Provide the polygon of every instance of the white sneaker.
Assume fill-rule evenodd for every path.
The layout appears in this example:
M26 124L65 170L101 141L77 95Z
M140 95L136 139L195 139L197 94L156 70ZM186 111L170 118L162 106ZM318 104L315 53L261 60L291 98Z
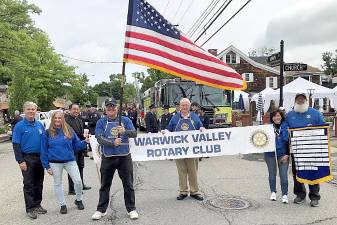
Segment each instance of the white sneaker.
M107 213L108 212L103 213L99 211L96 211L92 216L92 220L98 220L105 216Z
M283 195L282 198L282 203L287 204L288 204L288 199L287 195Z
M271 201L276 201L277 197L276 198L276 193L274 192L272 192L270 198Z
M139 216L136 210L134 210L128 213L128 214L131 220L134 220L138 219Z

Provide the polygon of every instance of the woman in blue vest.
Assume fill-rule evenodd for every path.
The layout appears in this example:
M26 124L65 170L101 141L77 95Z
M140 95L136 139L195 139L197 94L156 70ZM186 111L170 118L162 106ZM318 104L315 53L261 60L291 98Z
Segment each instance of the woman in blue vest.
M84 206L82 202L82 183L79 170L76 162L74 153L84 149L89 141L88 137L82 142L71 128L65 121L63 112L57 111L52 114L50 127L48 131L42 134L41 157L42 164L49 174L53 176L54 182L54 190L60 206L60 213L66 215L67 211L62 184L62 177L63 169L65 169L72 178L76 195L75 204L79 210L83 210Z
M197 177L198 163L198 158L187 158L183 159L175 159L179 177L179 195L177 196L177 200L182 200L186 198L189 192L191 197L202 202L203 198L199 192ZM177 112L171 119L166 129L171 132L177 132L193 130L205 130L205 129L198 115L193 112L190 112L190 108L191 104L189 99L183 98L180 102L180 112ZM188 190L188 182L189 184L190 190Z
M275 201L277 200L276 193L276 182L277 166L279 170L281 188L282 196L282 202L286 204L288 201L288 176L289 158L288 135L288 128L287 123L283 120L285 120L284 111L278 109L270 113L270 120L273 125L275 134L275 138L276 150L275 152L265 152L264 155L266 163L268 168L269 176L269 184L271 193L270 200Z

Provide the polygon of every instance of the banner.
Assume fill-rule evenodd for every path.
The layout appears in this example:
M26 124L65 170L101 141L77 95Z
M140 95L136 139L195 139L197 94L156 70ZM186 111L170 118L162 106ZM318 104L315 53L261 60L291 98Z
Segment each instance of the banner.
M330 147L330 141L329 126L322 126L318 127L307 127L303 128L289 129L290 140L291 144L291 152L293 155L297 172L296 174L296 178L299 182L309 184L311 185L329 181L333 179L331 168Z
M130 139L130 149L133 161L141 161L160 160L186 158L211 157L216 156L242 154L257 153L275 151L275 135L272 125L261 125L259 126L255 126L228 128L212 129L201 132L200 130L190 131L161 133L141 134L134 138Z

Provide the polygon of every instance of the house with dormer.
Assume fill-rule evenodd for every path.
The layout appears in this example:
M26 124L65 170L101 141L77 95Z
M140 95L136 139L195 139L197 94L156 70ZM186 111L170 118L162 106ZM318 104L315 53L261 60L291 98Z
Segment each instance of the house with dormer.
M276 69L262 63L257 60L256 61L232 45L227 48L218 54L217 55L218 58L227 64L233 67L236 71L242 75L243 79L245 79L247 83L247 87L246 91L252 93L256 93L261 91L268 87L275 89L279 88L280 79L279 78L279 70Z

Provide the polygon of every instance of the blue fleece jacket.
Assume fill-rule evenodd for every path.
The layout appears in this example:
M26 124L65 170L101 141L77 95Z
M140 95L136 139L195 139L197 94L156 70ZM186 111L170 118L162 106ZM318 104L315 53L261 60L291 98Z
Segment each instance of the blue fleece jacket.
M275 137L276 151L277 157L281 157L285 155L289 155L288 144L289 137L288 136L288 126L287 122L283 121L280 126L279 129L275 128L275 124L274 127L274 129L279 132L275 132ZM265 156L269 157L273 157L275 156L275 152L265 152Z
M49 169L50 167L49 162L59 163L64 163L72 161L75 161L74 153L86 149L86 142L80 140L76 134L72 130L72 138L66 138L62 130L58 128L56 130L57 133L55 137L51 137L48 133L48 131L43 133L41 139L41 152L40 157L42 164L44 168Z
M286 116L286 121L288 124L290 128L297 128L311 126L315 126L324 125L325 123L322 114L317 110L313 108L308 108L307 112L301 113L293 111L288 112Z

